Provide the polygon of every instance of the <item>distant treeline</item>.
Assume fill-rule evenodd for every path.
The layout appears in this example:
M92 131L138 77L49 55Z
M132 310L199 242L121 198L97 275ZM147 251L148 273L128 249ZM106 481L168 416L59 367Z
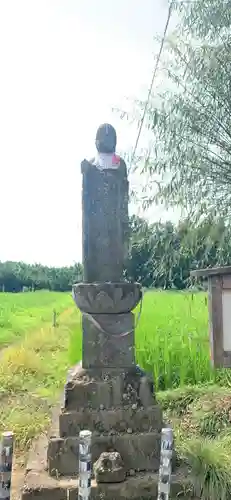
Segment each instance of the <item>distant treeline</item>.
M222 220L208 220L192 225L191 220L183 220L177 226L170 222L150 224L142 218L133 216L130 220L130 247L129 254L125 269L125 277L131 281L137 281L147 288L177 289L181 290L191 286L190 271L194 269L218 266L231 264L231 226ZM60 268L43 266L39 264L31 265L21 262L6 262L0 264L0 291L13 292L28 290L48 289L54 291L69 291L74 283L82 280L83 274L82 265L78 263L73 266Z
M34 290L46 289L54 291L66 291L71 290L72 285L76 282L81 281L82 277L82 267L79 263L69 267L63 267L61 268L44 266L39 264L30 265L23 262L11 262L9 261L4 263L0 262L0 291L11 292L16 292Z

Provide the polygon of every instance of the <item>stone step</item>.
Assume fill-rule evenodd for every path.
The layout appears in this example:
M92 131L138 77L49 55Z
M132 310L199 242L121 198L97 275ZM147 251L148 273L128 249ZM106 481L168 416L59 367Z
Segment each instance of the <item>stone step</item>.
M154 473L147 473L143 474L137 474L133 477L128 477L123 483L105 483L97 484L93 479L91 487L91 500L156 500L158 492L158 474ZM22 492L22 500L76 500L78 497L78 480L71 478L57 479L49 477L45 471L37 471L33 470L27 474ZM199 500L199 497L195 497L192 491L192 486L187 471L183 471L179 470L171 476L171 500Z
M147 408L155 403L155 399L153 393L153 384L152 379L144 374L137 366L127 372L115 373L103 373L100 377L91 370L84 370L80 364L75 369L71 377L66 384L64 408L69 411L77 411L83 408L88 409L111 409L119 407L128 407L129 405L136 404L140 407Z
M93 432L97 432L101 434L106 433L123 433L130 429L134 432L143 432L160 431L163 426L162 419L162 411L159 405L154 405L148 408L137 408L136 405L131 406L127 409L121 408L117 408L114 410L84 410L65 412L61 413L59 417L59 433L60 437L70 437L78 435L81 430L87 429Z
M26 474L22 491L22 500L76 500L78 497L78 485L77 468L74 477L51 477L47 471L47 459L48 435L42 435L34 442L29 454L26 470ZM134 476L128 476L125 481L118 483L98 484L92 479L91 492L91 500L157 500L158 478L158 472L154 473L153 471L146 473L137 473L133 472ZM171 500L185 500L187 499L196 500L200 499L193 496L190 475L187 467L182 467L175 470L171 478Z
M115 451L119 452L123 460L126 471L133 469L136 471L157 471L159 468L160 444L161 435L157 432L150 432L139 434L122 434L110 436L92 436L92 445L91 450L93 463L97 460L102 452L109 451ZM58 438L50 437L48 445L48 468L50 476L64 475L77 475L79 464L79 437Z

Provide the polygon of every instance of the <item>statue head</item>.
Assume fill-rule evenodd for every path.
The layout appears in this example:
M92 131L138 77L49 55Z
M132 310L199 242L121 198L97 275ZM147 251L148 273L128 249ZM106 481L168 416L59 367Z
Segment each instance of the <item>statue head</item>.
M117 139L116 132L113 126L109 124L102 124L98 129L96 134L96 138L95 142L96 148L99 153L115 153L116 146L117 142Z

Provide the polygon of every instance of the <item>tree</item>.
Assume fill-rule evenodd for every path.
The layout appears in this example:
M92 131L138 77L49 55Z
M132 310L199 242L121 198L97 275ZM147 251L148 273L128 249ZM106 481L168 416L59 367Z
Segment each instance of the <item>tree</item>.
M4 290L6 292L18 292L22 291L24 287L35 290L46 289L57 291L64 291L71 290L72 285L76 282L81 281L83 273L82 265L76 263L74 266L59 268L43 266L39 264L30 265L23 262L0 262L0 291Z
M146 287L150 287L153 283L153 279L152 264L151 266L153 248L152 247L152 228L145 220L141 218L136 216L132 216L130 220L130 231L131 237L129 255L126 263L126 267L125 274L128 279L132 281L140 282Z
M164 223L159 222L150 224L142 218L133 216L130 221L131 227L131 244L126 271L126 277L132 281L139 281L144 287L153 287L165 289L184 289L191 286L190 271L199 268L213 267L219 265L226 265L231 263L231 248L230 244L231 234L231 225L227 226L222 219L214 223L214 218L203 220L192 228L191 219L186 219L175 225L168 221Z
M192 215L211 214L218 219L229 216L231 211L231 41L231 1L211 0L195 0L197 1L179 3L178 10L180 17L180 24L167 40L162 62L162 72L165 76L165 89L152 98L146 117L146 126L151 138L151 145L146 153L146 159L142 165L142 172L149 171L148 188L146 192L146 202L150 203L154 201L169 206L180 206ZM140 103L140 109L143 109L144 103Z
M125 271L126 278L133 282L137 281L147 288L177 289L181 290L191 286L190 271L198 268L213 267L219 265L231 264L231 224L227 224L222 218L216 221L211 217L201 221L192 227L190 219L184 219L176 225L169 221L164 223L158 222L151 224L141 217L133 216L130 220L131 239L129 253ZM38 264L30 265L23 262L11 262L0 263L0 291L13 292L21 292L24 287L35 290L46 289L54 291L70 291L74 283L82 280L82 265L77 264L73 266L60 268L43 266Z
M210 40L217 40L221 36L230 32L231 20L231 4L230 0L198 0L194 1L184 1L175 3L175 7L178 13L182 15L183 25L183 31L185 28L192 34L198 36L201 38L207 38Z

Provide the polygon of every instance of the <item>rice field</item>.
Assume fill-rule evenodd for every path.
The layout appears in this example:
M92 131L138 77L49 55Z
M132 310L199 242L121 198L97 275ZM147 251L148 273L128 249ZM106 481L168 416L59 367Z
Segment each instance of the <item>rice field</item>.
M206 382L213 379L209 356L208 315L207 296L203 293L191 293L151 291L144 294L142 313L136 329L136 356L137 362L141 367L154 374L157 388L162 389L189 384L195 384ZM0 294L0 348L12 344L46 325L51 326L54 309L58 315L67 309L75 307L72 299L71 294L45 291L39 291L34 293ZM69 357L71 366L81 359L81 325L79 321L71 334L69 346ZM134 315L138 315L139 306Z
M216 381L221 376L221 372L215 374L211 367L208 328L208 313L207 296L203 293L190 293L151 291L144 294L142 313L137 325L135 334L136 346L136 360L139 365L154 376L156 390L161 390ZM58 318L63 311L76 311L76 326L71 329L68 340L68 359L71 366L78 362L81 358L82 335L78 312L72 299L71 294L42 291L41 292L14 294L0 294L0 348L22 340L25 336L31 338L30 342L33 342L34 333L52 325L53 310L56 310ZM138 317L139 305L134 314Z
M9 293L0 293L0 349L20 339L25 335L41 327L48 322L52 323L53 310L55 309L58 314L72 304L72 299L70 295L55 292L41 291L36 292L11 294Z
M208 329L208 315L207 296L203 293L191 293L151 291L144 294L142 313L136 329L136 361L143 368L154 375L157 390L176 387L188 384L196 384L211 381L214 377L210 362L210 351ZM81 330L79 325L79 329L70 340L70 364L78 362L81 351ZM138 314L139 305L135 314Z
M208 312L207 297L205 293L157 292L147 292L144 297L143 312L136 333L136 343L137 361L143 368L153 373L158 389L163 389L180 386L187 384L195 384L207 382L213 375L210 362L210 352L208 328Z

